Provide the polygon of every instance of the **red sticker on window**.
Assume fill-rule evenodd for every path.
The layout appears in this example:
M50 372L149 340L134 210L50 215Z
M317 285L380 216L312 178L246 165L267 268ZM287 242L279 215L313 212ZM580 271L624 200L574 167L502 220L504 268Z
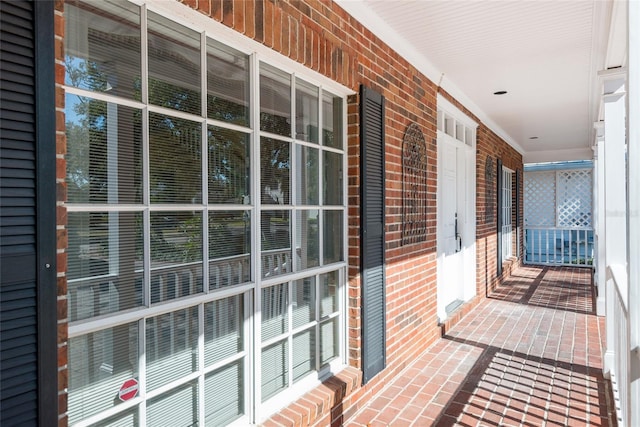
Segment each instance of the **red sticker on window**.
M121 401L126 401L131 399L137 396L139 389L139 385L137 379L129 379L124 382L121 387L118 393L118 396Z

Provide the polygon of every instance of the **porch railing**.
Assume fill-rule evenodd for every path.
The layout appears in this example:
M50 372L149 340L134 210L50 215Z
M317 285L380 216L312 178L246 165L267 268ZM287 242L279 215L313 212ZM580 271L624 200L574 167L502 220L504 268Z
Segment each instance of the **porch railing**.
M285 248L283 249L279 249L262 251L261 258L262 256L262 277L266 278L291 272L293 269L293 261L291 253L292 252L291 248Z
M593 268L594 260L594 230L589 227L573 227L569 228L555 227L525 227L525 253L524 262L530 264L540 264L574 266L584 266Z
M629 375L630 369L630 327L627 298L627 279L624 267L617 265L607 266L607 298L612 301L613 311L613 342L607 344L607 352L613 352L612 364L610 372L619 425L623 427L629 425L630 395L630 379Z

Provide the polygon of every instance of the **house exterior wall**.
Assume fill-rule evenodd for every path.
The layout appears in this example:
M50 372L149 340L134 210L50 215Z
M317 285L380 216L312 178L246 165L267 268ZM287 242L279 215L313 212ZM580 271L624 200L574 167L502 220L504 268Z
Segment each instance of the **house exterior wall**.
M354 94L348 98L347 125L348 183L348 363L350 368L271 418L270 423L314 425L338 424L353 414L369 397L378 392L447 328L496 287L520 260L508 261L501 276L497 276L497 216L496 194L497 159L514 171L522 169L522 156L449 95L444 94L464 112L480 124L477 134L476 201L477 223L477 296L470 301L444 326L438 324L436 313L436 246L437 169L436 119L438 87L334 3L313 1L262 1L184 0L184 4L291 59L353 90ZM360 216L360 143L358 87L364 85L382 93L386 100L385 134L386 170L386 369L364 386L360 386L361 348ZM68 245L66 227L65 151L64 85L64 1L57 1L55 21L56 41L57 167L58 279L58 306L59 426L67 426L67 328L66 249ZM402 245L402 142L407 126L416 122L425 136L427 152L427 238L421 243ZM493 165L493 174L487 172L487 158Z

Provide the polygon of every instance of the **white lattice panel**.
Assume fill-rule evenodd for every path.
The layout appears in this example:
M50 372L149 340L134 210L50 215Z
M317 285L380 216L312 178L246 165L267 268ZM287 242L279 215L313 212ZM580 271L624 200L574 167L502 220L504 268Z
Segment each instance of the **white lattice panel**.
M542 172L524 172L524 220L526 226L555 226L556 212L556 184L555 186L556 174L554 171L546 171Z
M591 170L565 170L557 172L557 185L558 227L592 227L592 197L593 191L592 187L593 179Z

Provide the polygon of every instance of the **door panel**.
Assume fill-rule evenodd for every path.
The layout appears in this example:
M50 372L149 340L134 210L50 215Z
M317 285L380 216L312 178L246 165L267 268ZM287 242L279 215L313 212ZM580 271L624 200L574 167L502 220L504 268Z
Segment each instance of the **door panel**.
M448 311L452 310L463 300L464 292L465 266L464 261L463 226L466 199L465 194L466 188L464 180L464 150L445 137L439 139L439 157L440 179L438 185L439 215L439 230L438 255L440 260L438 275L438 304L440 317L446 317Z

